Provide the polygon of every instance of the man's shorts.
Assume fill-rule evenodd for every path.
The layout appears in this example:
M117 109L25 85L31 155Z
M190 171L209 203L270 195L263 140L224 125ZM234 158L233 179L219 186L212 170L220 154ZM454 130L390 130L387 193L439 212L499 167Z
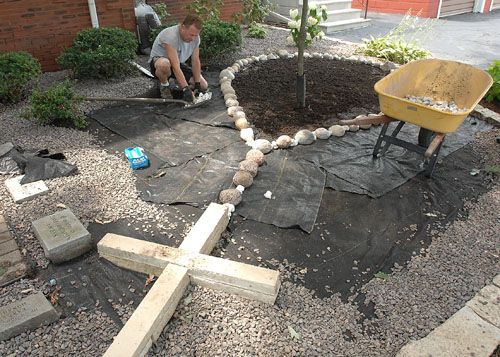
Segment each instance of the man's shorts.
M186 81L189 82L193 75L192 70L189 66L184 63L180 63L180 68L182 72L184 75ZM156 71L155 66L154 64L156 60L160 58L161 57L153 57L151 61L150 62L150 70L153 75L157 78L155 73ZM175 75L172 70L171 77L175 79Z

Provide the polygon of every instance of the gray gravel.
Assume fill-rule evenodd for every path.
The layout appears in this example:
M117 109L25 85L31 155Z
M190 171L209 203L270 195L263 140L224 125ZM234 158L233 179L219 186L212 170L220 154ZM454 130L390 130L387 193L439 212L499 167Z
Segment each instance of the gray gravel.
M366 296L365 303L373 302L376 318L366 321L354 301L356 294L345 301L336 295L326 299L315 298L312 292L293 282L302 280L305 272L284 262L275 262L284 279L276 304L271 306L242 299L235 296L199 287L189 288L170 322L149 355L154 356L357 356L392 355L409 340L423 336L455 312L498 272L500 191L497 178L492 177L493 188L476 202L466 204L467 215L442 230L432 232L433 240L427 249L417 252L407 266L395 266L387 280L373 279L359 291ZM0 212L11 222L23 253L41 269L48 264L39 243L30 231L31 221L60 209L63 205L70 208L85 224L97 220L103 222L122 218L141 222L147 227L160 223L164 226L187 231L192 223L173 208L166 213L155 206L141 201L135 188L135 178L122 154L101 149L96 139L88 133L63 128L41 127L19 117L24 105L13 107L0 107L0 142L12 141L25 148L47 148L65 153L69 161L79 167L79 175L45 181L51 190L48 195L17 205L13 203L3 184L6 177L0 177ZM120 328L97 306L80 309L49 326L40 328L0 343L0 356L55 356L64 355L93 356L102 354ZM141 76L135 76L110 83L96 82L76 82L76 89L86 95L138 95L151 85L151 81ZM292 52L285 44L286 33L281 30L269 30L266 41L245 38L244 47L235 59L285 48ZM45 282L33 278L22 280L0 289L0 306L38 290L48 295L51 291ZM478 135L472 147L484 157L485 165L500 165L500 151L494 139L499 134L498 130ZM314 45L309 51L327 52L347 55L353 53L355 47L324 40ZM134 306L126 302L107 301L123 322L131 315ZM43 85L66 78L64 71L44 75ZM87 102L82 109L86 111L104 104ZM224 254L219 246L215 255ZM238 241L243 237L231 237Z

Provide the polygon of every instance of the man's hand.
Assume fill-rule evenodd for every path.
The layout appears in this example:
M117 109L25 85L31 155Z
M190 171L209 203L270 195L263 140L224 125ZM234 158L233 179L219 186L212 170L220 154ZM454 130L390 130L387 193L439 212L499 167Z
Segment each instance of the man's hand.
M191 89L187 86L183 88L183 100L189 103L193 102L194 100L193 91L192 93Z
M205 93L205 91L203 91L201 87L201 83L199 82L195 82L194 91L194 95L197 96L201 95Z

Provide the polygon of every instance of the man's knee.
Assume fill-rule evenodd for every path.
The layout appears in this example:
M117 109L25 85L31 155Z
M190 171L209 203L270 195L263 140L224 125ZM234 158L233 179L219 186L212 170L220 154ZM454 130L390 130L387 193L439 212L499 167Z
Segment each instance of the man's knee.
M170 72L171 68L171 64L168 58L163 57L159 57L155 62L155 67L157 71L166 72Z

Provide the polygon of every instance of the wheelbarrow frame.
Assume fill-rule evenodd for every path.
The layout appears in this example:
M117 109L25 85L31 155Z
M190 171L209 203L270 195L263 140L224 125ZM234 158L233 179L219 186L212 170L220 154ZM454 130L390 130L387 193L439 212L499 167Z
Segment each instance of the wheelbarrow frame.
M426 146L421 143L418 145L399 139L397 136L406 122L402 120L395 119L386 115L380 115L376 116L364 116L349 120L341 120L339 124L348 125L352 125L383 124L373 151L373 157L377 158L384 155L392 144L417 153L424 156L425 175L430 178L434 170L438 155L446 135L443 133L434 133L436 134L430 143ZM387 131L391 122L400 121L390 135L387 135ZM429 129L420 128L421 132Z

